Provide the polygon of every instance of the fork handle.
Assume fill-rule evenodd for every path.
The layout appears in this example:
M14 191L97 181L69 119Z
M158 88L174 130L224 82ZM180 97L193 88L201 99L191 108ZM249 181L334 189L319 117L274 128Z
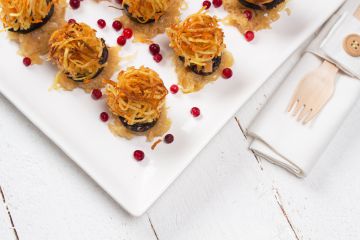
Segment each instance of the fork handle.
M339 70L340 69L333 64L325 60L319 68L318 70L317 68L317 73L322 75L325 78L331 80L335 79L337 74Z

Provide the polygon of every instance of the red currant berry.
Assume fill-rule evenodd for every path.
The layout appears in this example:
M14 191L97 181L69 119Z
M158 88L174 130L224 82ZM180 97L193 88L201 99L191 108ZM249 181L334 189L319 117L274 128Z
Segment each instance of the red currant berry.
M117 44L121 46L124 46L125 45L127 40L126 39L124 36L119 36L117 39Z
M174 136L171 134L167 134L164 138L165 143L170 144L174 141Z
M106 122L109 120L109 116L108 113L104 112L103 111L100 115L100 117L101 121Z
M123 35L126 39L130 39L132 37L133 33L133 31L129 28L124 28L122 36Z
M154 43L150 45L149 48L150 53L154 56L155 55L159 53L160 51L160 46L157 44Z
M140 150L135 150L137 151L134 151L133 155L135 160L140 161L142 161L143 160L145 156L144 152Z
M99 89L93 89L92 94L91 95L94 100L97 100L101 98L102 96L102 91Z
M32 62L30 58L28 57L24 57L23 59L23 63L26 67L30 66Z
M203 6L204 7L206 8L204 9L209 9L211 6L211 2L207 0L205 0L205 2L204 0L202 4Z
M100 29L101 28L102 29L106 27L106 21L102 19L99 19L97 22L97 23Z
M222 72L222 74L223 78L228 79L232 77L233 73L231 69L229 68L224 68Z
M254 39L255 35L253 31L247 31L245 34L245 39L249 42L250 42Z
M120 31L122 27L122 23L120 21L116 20L112 23L112 27L117 31Z
M217 8L221 6L222 4L222 0L213 0L212 2L215 8Z
M252 18L252 12L249 10L245 10L244 13L245 17L249 20L253 19Z
M200 116L201 113L199 108L197 107L193 107L191 110L191 114L192 114L194 118L195 116L195 118Z
M80 6L80 0L70 0L69 2L70 6L74 9L78 9Z
M74 19L69 19L68 22L70 24L75 24L76 22L76 20Z
M154 61L158 63L162 61L163 57L160 53L157 54L153 56Z
M177 93L179 89L178 85L175 85L175 84L171 86L170 89L170 90L172 94L176 94Z

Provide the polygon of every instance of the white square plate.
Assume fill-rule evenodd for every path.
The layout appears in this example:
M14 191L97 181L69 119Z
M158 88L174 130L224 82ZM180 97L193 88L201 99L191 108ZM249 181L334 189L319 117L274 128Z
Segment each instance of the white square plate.
M99 113L105 110L104 101L95 101L81 90L71 92L59 91L48 91L57 70L48 63L27 68L22 65L22 58L16 54L18 46L6 39L6 33L0 33L0 70L1 74L0 91L101 186L124 208L131 214L137 216L143 214L189 164L200 151L258 88L287 58L305 40L337 9L344 0L302 0L289 3L292 12L291 17L284 14L280 20L273 25L273 29L257 33L255 40L248 44L236 29L228 26L224 27L227 49L235 56L234 75L230 80L221 79L207 86L200 92L188 95L180 93L176 95L169 94L167 100L172 126L170 131L175 137L175 142L170 145L161 144L153 152L142 136L129 141L113 136L105 124L99 120ZM121 67L146 65L158 71L167 87L178 82L171 59L171 54L166 37L162 35L155 39L161 45L164 58L160 64L155 63L144 44L128 43L121 52L122 56L136 54L136 58L130 62L122 61ZM98 30L98 34L106 39L109 45L115 44L118 34L111 27L112 20L120 14L119 10L107 7L112 4L105 1L98 4L94 1L82 1L80 9L74 11L69 9L67 16L87 23L97 29L96 22L98 18L104 18L109 26L104 30ZM190 7L183 12L183 17L198 10L202 1L187 0ZM133 160L132 154L135 149L143 149L146 154L146 159L140 163ZM189 112L192 106L198 106L202 112L202 118L194 119ZM222 8L217 9L211 8L210 14L217 14L220 18L226 15Z

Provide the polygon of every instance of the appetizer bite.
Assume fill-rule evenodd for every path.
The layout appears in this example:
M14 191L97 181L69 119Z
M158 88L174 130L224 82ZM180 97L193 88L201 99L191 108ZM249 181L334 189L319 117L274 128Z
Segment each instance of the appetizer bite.
M137 41L148 42L152 38L161 33L165 32L165 29L178 21L180 13L180 8L184 0L123 0L122 3L123 12L126 13L119 20L126 26L134 30L135 37Z
M280 12L286 9L286 10L289 15L290 11L286 7L288 0L224 0L224 8L229 14L224 21L237 27L242 34L248 31L259 31L259 30L271 28L271 23L279 19L280 17Z
M173 25L166 31L170 41L170 47L174 49L175 54L174 58L180 86L182 87L183 92L188 93L200 90L206 84L217 79L220 75L222 69L229 67L233 64L233 59L231 54L225 50L226 47L224 43L224 34L218 23L218 18L207 15L202 9L197 13L189 16L182 22Z
M138 69L133 67L128 68L126 71L121 71L118 76L117 82L107 81L106 91L107 99L107 105L115 118L113 123L109 125L110 130L116 135L130 139L137 135L141 135L146 136L148 141L152 141L153 137L161 136L169 130L170 126L170 122L167 118L165 103L166 96L168 92L160 77L156 72L149 68L143 66Z
M62 26L65 22L64 18L66 6L65 0L0 0L0 14L3 25L6 31L8 31L10 39L19 42L20 46L20 54L24 56L30 57L37 62L41 62L39 56L47 53L48 49L47 43L52 33L57 29Z
M115 71L119 61L118 52L119 48L108 48L104 40L96 36L96 31L89 26L83 23L68 23L53 33L49 41L49 58L59 69L59 73L57 74L55 83L59 85L66 90L71 90L77 87L83 88L84 90L88 92L96 88L101 88L105 85L102 80L111 78Z

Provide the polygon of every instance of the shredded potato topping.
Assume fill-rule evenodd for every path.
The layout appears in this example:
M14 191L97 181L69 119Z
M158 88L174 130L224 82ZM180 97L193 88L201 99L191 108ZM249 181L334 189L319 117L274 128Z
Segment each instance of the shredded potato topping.
M140 22L144 23L149 21L150 20L154 19L156 21L163 15L168 8L169 6L169 0L123 0L122 5L123 7L128 6L128 12Z
M167 34L170 39L170 45L178 56L184 57L185 66L189 66L191 64L195 64L200 69L203 67L208 72L212 71L212 60L216 57L221 56L225 46L223 41L224 37L224 34L218 24L218 18L210 16L204 13L204 9L202 9L195 14L189 16L184 21L174 25L167 29Z
M125 71L121 71L118 76L118 82L107 81L108 84L106 88L107 100L107 104L114 115L124 117L128 124L132 125L138 123L148 123L159 119L161 112L165 102L165 98L168 92L162 81L157 73L149 68L143 67L143 66L138 69L131 67Z
M92 79L103 66L105 65L100 63L103 50L106 46L102 40L96 37L96 31L89 26L83 23L74 23L70 24L67 24L53 33L49 41L49 46L50 50L49 55L50 59L57 64L60 69L74 80L80 81Z
M53 1L45 0L0 0L0 16L3 23L5 29L12 29L16 31L20 29L25 30L30 28L32 24L38 23L42 21L48 14L53 4Z

